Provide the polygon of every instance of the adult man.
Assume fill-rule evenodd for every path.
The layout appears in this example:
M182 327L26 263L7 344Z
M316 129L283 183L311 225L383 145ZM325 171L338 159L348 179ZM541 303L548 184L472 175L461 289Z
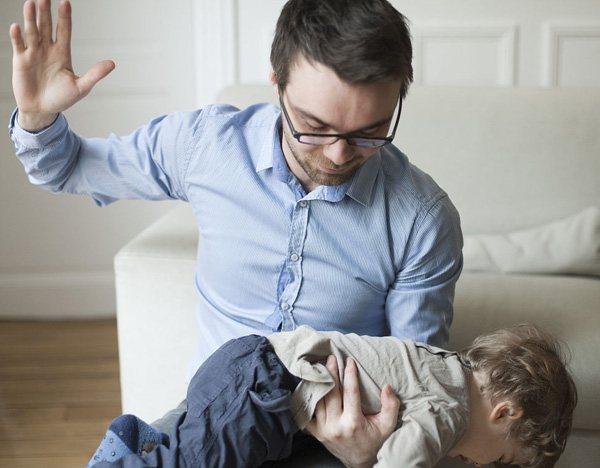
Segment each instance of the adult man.
M318 329L373 335L395 335L445 345L451 320L454 286L462 268L462 243L458 215L447 196L431 178L410 164L405 156L389 143L400 116L401 103L412 80L412 48L404 19L386 0L290 0L281 12L271 53L272 75L283 113L275 106L257 105L241 111L229 106L216 106L159 117L124 138L84 139L70 131L62 112L87 94L115 65L110 61L100 62L80 79L73 74L70 57L70 8L68 0L60 3L56 44L53 40L48 0L40 0L38 27L33 2L24 5L26 48L17 24L10 29L14 52L13 84L18 109L12 114L9 131L31 182L53 191L89 194L100 207L124 198L188 200L198 220L200 237L196 278L200 340L198 360L190 367L193 372L210 353L228 339L250 333L266 334L306 324ZM398 400L382 391L382 413L364 418L360 409L360 398L351 367L344 378L343 399L338 386L320 403L309 431L349 466L368 465L396 422ZM327 365L332 373L338 372L335 360Z

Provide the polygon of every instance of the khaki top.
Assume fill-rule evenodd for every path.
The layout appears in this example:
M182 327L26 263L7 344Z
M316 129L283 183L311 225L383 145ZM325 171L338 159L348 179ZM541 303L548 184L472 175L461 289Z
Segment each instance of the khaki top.
M290 372L302 380L292 394L292 410L296 424L303 430L312 417L317 403L334 387L334 382L325 365L327 355L335 354L342 384L346 357L352 357L357 365L363 414L375 414L381 410L380 395L382 387L389 383L402 402L396 429L384 443L377 455L377 467L433 467L456 445L467 429L469 418L468 395L468 365L461 360L458 354L425 344L391 337L375 337L341 333L333 331L322 332L303 325L293 331L276 333L267 337L273 346L276 353Z

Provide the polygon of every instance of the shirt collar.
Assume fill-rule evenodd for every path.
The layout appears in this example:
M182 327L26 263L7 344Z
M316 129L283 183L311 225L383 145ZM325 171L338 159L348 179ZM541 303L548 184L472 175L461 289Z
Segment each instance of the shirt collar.
M322 199L332 202L339 202L346 195L365 206L371 206L372 192L381 163L381 149L366 161L357 171L350 180L338 186L321 186L316 190L308 194L306 198ZM256 165L256 173L273 167L276 177L285 183L291 173L287 165L281 146L280 130L281 126L281 112L278 108L269 130L268 136L264 141Z
M365 162L358 170L352 178L352 182L346 194L355 200L365 206L370 206L372 202L372 194L375 183L381 164L382 150L380 149Z
M276 112L268 131L267 136L264 140L256 165L256 172L258 172L273 167L273 161L277 158L278 154L282 152L280 138L280 130L281 114L280 112Z

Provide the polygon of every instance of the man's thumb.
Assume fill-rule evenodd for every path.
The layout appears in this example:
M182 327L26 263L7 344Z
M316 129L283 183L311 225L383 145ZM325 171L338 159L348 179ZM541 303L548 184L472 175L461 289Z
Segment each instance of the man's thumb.
M77 85L82 96L82 97L88 94L96 83L109 74L116 66L112 60L104 60L93 65L86 74L77 79Z
M398 415L401 403L399 398L394 393L390 384L386 384L381 391L381 411L378 415L381 425L379 428L391 433L395 428L397 423Z
M393 411L398 411L400 406L400 400L394 393L391 384L386 384L381 391L381 397L382 407L388 409L388 411L395 410Z

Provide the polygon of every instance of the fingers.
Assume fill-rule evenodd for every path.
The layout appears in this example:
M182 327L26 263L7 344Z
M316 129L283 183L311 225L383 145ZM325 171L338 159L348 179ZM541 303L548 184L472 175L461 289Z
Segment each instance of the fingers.
M105 60L97 63L90 68L86 74L76 80L76 84L78 87L81 97L87 95L91 90L95 84L109 74L115 67L115 63L110 60Z
M52 33L52 20L51 13L50 0L38 0L38 28L40 36L40 41L47 44L53 44Z
M10 25L9 33L13 49L13 53L16 54L24 52L26 47L22 36L19 24L14 23Z
M53 44L52 32L53 32L51 9L51 4L50 0L39 0L37 13L35 1L31 0L27 0L24 4L23 9L25 40L24 42L19 29L18 32L11 30L16 27L11 25L10 35L13 42L13 47L20 51L31 47L35 47L41 43ZM61 0L58 9L59 17L56 30L56 43L60 42L63 45L69 46L71 37L71 6L69 0Z
M25 37L27 48L37 47L39 40L39 33L36 22L36 10L35 3L29 0L24 3L23 10L25 30Z
M322 399L316 405L313 417L308 423L306 427L310 434L314 436L315 438L320 439L322 433L320 428L324 426L326 421L326 412L324 402Z
M347 358L346 362L346 366L344 374L343 393L343 400L344 412L347 412L349 417L362 417L363 415L361 404L361 398L358 377L357 367L355 361L351 358Z
M342 411L342 400L340 390L341 386L340 384L337 360L334 355L329 355L328 357L326 366L334 381L334 387L323 399L324 401L328 419L336 418L340 416Z
M320 422L325 423L326 419L326 412L325 405L323 400L320 400L317 404L315 408L314 417L317 423Z
M71 19L71 6L69 1L61 0L58 9L58 18L56 34L56 42L59 46L69 48L70 46L72 26Z

